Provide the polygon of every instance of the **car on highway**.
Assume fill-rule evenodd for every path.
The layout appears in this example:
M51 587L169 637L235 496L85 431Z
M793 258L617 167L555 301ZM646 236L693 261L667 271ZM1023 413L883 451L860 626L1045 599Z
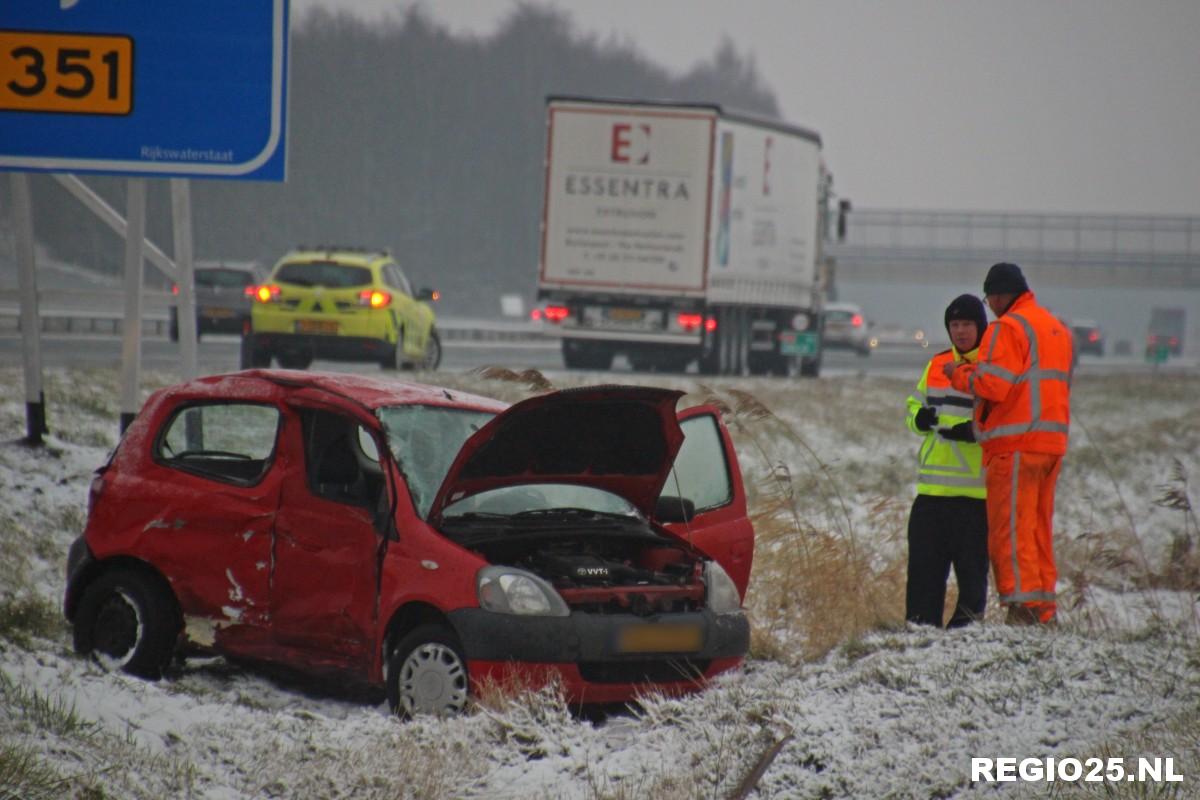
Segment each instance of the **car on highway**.
M822 342L825 347L837 349L850 349L865 357L870 355L871 347L867 324L860 305L844 302L830 302L825 304L823 312L823 323Z
M388 252L338 247L302 247L281 257L266 280L255 288L249 327L242 338L241 367L269 367L274 359L285 369L306 369L315 358L342 361L378 362L384 369L436 369L441 359L441 341L435 325L436 316L431 304L439 296L432 288L414 291L405 272Z
M153 392L91 484L86 527L69 551L64 611L73 628L74 648L103 667L151 678L189 654L219 654L385 688L392 710L401 715L461 712L472 695L489 686L558 684L572 703L627 702L648 689L672 695L696 691L711 677L740 665L749 647L749 624L742 606L752 564L754 536L734 447L715 406L677 409L680 390L622 386L582 387L535 396L511 406L456 390L358 375L280 370L251 370L191 380Z
M193 275L197 336L207 333L241 334L249 321L255 288L266 276L266 271L256 262L243 262L205 261L194 264ZM169 310L168 334L171 341L179 341L178 307L173 303ZM177 284L172 286L173 298L178 299L179 288Z
M1073 319L1070 323L1070 329L1072 329L1077 355L1088 355L1103 356L1105 352L1105 339L1103 331L1096 321L1084 319Z

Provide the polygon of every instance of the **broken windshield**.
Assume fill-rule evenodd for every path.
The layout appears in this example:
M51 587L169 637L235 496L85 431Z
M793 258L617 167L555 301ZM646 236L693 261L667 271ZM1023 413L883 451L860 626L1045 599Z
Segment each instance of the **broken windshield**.
M493 412L423 405L400 405L380 408L377 412L386 432L388 445L405 477L416 511L421 518L427 517L435 494L443 481L452 463L465 441L494 416Z

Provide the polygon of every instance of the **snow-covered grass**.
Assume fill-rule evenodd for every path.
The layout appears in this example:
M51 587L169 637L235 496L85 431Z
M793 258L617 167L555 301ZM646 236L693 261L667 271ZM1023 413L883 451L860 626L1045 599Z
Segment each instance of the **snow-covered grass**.
M971 756L1173 756L1182 785L1008 785L1009 795L1200 797L1200 534L1193 505L1200 468L1200 375L1080 376L1074 391L1072 443L1059 485L1056 533L1063 598L1057 630L1000 626L994 595L984 624L951 633L903 625L905 524L914 486L916 438L903 427L904 400L913 382L877 376L802 381L622 377L686 390L685 403L713 402L722 407L738 448L757 532L755 569L747 601L755 626L747 668L686 699L647 698L634 710L597 723L572 713L554 693L490 693L464 718L399 723L379 699L216 660L192 661L157 684L106 672L71 653L70 634L59 613L66 549L83 525L90 474L116 442L117 376L113 370L62 370L46 375L51 440L37 451L13 443L25 430L20 370L0 367L0 455L0 797L606 798L731 797L764 753L783 742L754 789L758 797L945 797L989 794L996 785L969 784ZM485 374L424 376L436 383L513 401L550 387L612 381L612 375L544 375L494 370ZM146 391L174 380L152 373L144 379Z

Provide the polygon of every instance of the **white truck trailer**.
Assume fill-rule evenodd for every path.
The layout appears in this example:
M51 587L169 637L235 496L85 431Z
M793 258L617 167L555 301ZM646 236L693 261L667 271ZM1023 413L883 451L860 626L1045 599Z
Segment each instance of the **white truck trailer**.
M637 369L681 371L695 360L705 374L818 374L821 359L820 324L826 271L823 251L830 180L821 159L819 135L811 131L779 122L726 112L715 105L552 97L548 99L544 202L538 293L549 328L561 335L564 361L567 367L608 369L619 352Z

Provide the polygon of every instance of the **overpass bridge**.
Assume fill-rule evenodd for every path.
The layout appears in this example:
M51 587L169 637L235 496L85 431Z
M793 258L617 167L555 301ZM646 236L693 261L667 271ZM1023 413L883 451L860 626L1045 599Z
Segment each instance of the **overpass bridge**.
M856 283L978 283L989 266L997 261L1013 261L1036 277L1037 285L1062 287L1168 289L1200 290L1200 217L1044 213L964 212L869 209L853 209L846 218L846 237L827 248L834 259L832 285L844 281Z

